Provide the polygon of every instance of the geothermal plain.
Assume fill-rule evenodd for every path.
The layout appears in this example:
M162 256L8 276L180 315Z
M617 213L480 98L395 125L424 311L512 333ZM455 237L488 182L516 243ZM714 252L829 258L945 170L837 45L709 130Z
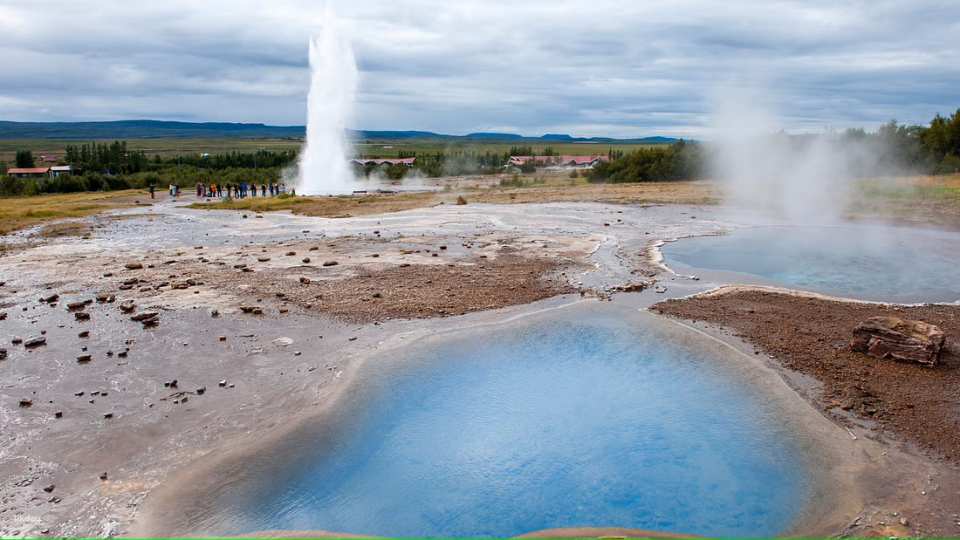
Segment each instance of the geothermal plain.
M280 212L189 208L193 201L158 200L54 224L70 234L45 234L47 224L7 234L0 263L0 326L4 339L0 361L0 534L5 536L158 534L194 534L184 509L231 479L217 476L223 461L266 452L296 424L325 414L350 387L360 367L431 336L505 324L521 318L588 304L614 310L645 311L695 340L718 343L743 375L765 386L784 411L784 421L808 442L815 466L813 500L788 533L870 535L948 535L960 533L960 447L956 401L960 307L905 307L858 303L767 288L716 289L729 283L718 277L676 274L661 261L659 246L683 237L722 234L751 224L716 205L640 203L628 200L519 202L504 194L506 204L447 201L346 217L317 217ZM907 311L940 324L950 337L942 365L934 371L858 359L843 350L849 331L864 316Z

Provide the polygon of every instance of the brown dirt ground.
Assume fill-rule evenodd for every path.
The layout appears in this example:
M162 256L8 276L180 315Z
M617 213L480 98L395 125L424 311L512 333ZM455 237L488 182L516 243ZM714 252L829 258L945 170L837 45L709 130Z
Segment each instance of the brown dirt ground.
M823 385L822 394L813 398L828 415L843 423L853 420L864 426L873 426L881 434L886 432L954 463L960 463L960 307L939 305L908 307L850 303L766 291L742 290L728 293L666 301L652 307L654 311L679 318L714 323L727 328L771 355L785 367L813 377ZM848 350L853 328L865 318L881 315L923 320L941 327L949 338L939 365L933 368L874 358Z
M458 315L470 312L528 303L565 293L573 292L571 288L549 278L560 268L555 262L544 259L532 259L516 256L502 256L490 261L474 260L475 267L462 264L389 266L385 268L361 268L355 276L332 280L312 280L308 283L302 283L286 275L302 273L299 269L285 270L270 270L257 273L230 273L222 278L212 276L213 280L229 286L247 284L259 299L272 298L298 308L319 311L346 321L360 323L400 318L411 319Z
M481 255L443 256L443 263L402 263L385 253L379 262L356 262L338 251L343 249L383 251L383 243L349 238L331 242L318 251L307 251L306 245L299 246L298 256L288 257L282 255L292 244L270 253L253 252L269 261L269 255L278 261L292 260L290 264L263 263L245 259L245 264L215 256L194 258L168 258L165 263L152 264L142 270L120 273L112 278L116 287L133 275L139 280L132 287L147 298L170 291L172 287L199 292L204 290L235 297L240 306L259 307L269 316L280 310L321 312L347 322L362 323L398 319L413 319L449 316L527 303L575 291L561 279L560 272L577 264L570 259L526 256L504 250L494 258ZM299 263L304 254L313 257L309 263ZM338 261L335 266L325 266L323 261Z

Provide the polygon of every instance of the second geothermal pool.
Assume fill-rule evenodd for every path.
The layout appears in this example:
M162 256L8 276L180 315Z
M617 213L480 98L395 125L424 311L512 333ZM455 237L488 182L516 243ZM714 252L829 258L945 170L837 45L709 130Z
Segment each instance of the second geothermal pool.
M231 481L201 498L207 508L190 507L192 530L219 535L270 530L320 530L390 536L509 536L546 528L582 526L614 526L721 536L768 536L786 531L803 509L811 486L801 447L763 392L730 371L718 345L677 338L690 332L631 309L629 315L592 308L532 322L509 323L470 337L446 338L364 365L334 417L310 422L272 450L238 465L239 475L223 473Z
M908 303L960 301L960 237L957 233L925 229L849 225L834 227L764 227L736 230L727 235L688 238L664 245L665 263L681 273L715 271L731 274L721 277L726 282L761 282L838 296L875 301Z

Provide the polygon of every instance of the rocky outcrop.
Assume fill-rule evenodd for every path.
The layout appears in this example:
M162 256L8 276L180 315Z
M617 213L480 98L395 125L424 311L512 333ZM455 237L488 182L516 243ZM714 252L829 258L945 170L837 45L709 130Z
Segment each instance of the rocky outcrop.
M945 342L945 335L939 327L922 321L900 319L896 317L881 317L868 318L854 328L851 349L878 358L888 358L931 366L937 363Z

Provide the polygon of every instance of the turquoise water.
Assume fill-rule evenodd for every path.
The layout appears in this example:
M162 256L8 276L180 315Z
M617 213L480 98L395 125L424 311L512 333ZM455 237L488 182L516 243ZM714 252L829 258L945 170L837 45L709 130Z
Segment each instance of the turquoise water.
M419 348L399 359L374 364L335 419L300 431L282 448L248 466L246 480L233 481L209 500L214 510L198 519L196 529L212 533L237 533L261 530L325 530L378 535L507 536L545 528L577 526L616 526L711 535L762 536L784 531L804 505L808 477L791 436L761 394L724 371L716 353L678 345L675 338L631 320L592 311L588 317L543 321Z
M787 227L742 229L723 236L689 238L665 245L663 251L667 264L679 271L714 270L733 272L788 287L865 300L896 302L952 302L960 300L960 234L915 228L844 227Z

